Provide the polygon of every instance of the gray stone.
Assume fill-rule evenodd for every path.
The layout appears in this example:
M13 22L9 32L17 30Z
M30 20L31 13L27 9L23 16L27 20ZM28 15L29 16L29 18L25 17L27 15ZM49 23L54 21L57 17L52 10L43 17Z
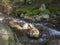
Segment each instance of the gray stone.
M48 19L49 17L49 15L48 14L44 14L40 16L43 18Z
M10 28L5 24L4 23L0 22L0 45L8 45L10 43L11 44L14 45L14 38L13 38L13 34ZM11 38L12 41L11 42L9 41L10 39ZM9 37L11 37L9 38Z
M40 6L39 10L43 10L42 11L46 9L46 8L45 4L41 4L41 8Z

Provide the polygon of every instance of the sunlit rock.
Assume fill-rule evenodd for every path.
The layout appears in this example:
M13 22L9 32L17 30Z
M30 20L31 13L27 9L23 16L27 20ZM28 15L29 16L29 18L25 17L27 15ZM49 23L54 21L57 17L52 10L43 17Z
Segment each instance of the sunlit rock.
M28 35L33 38L33 37L38 38L41 34L41 32L32 24L28 24L28 27L30 27L29 34Z
M29 24L30 23L27 23L23 25L23 29L30 29L31 28Z
M31 30L30 33L30 37L34 37L38 38L40 34L39 30L34 29L36 30Z
M22 29L22 28L19 24L19 23L12 21L10 21L9 24L10 26L14 28L14 27L18 29Z
M21 25L19 25L19 23L16 22L13 22L13 21L9 22L11 26L16 28L20 30L26 30L29 29L29 35L30 35L30 37L39 37L39 35L41 35L39 30L32 24L31 23L25 23L25 24L23 24L22 26ZM22 24L20 23L20 24Z

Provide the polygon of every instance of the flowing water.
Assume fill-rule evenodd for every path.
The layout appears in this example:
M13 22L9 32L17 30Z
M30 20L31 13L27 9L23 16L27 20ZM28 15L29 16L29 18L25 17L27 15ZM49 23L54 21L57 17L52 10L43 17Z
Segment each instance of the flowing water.
M39 38L38 39L31 39L28 37L27 36L24 37L24 36L21 35L23 34L23 31L20 31L15 28L13 28L11 27L15 37L14 37L16 42L16 45L23 45L24 44L25 45L26 44L26 45L43 45L46 42L50 40L53 40L53 39L59 39L60 38L60 31L57 31L57 29L49 28L47 25L48 23L43 23L43 22L42 23L31 23L39 27L42 27L43 28L42 36ZM14 22L17 22L21 24L25 24L28 23L28 22L25 21L25 20L22 20L20 18L13 18L13 20ZM4 22L7 23L8 21L6 21L7 18L10 18L8 16L0 16L0 22ZM53 44L54 43L54 41L51 42L52 43L52 45L55 45L55 44ZM59 43L57 44L56 45L59 45ZM58 40L58 42L60 42L59 40ZM55 41L56 43L57 41ZM7 24L8 25L8 24ZM52 43L53 42L53 43Z

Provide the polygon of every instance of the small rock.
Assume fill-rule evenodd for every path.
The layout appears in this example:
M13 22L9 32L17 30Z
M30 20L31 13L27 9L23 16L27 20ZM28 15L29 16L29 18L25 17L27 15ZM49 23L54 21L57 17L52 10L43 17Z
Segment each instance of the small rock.
M37 15L36 18L35 16L36 21L41 21L42 16Z
M33 37L38 38L40 34L39 30L33 30L33 28L30 32L30 37Z
M47 14L41 15L42 18L48 19L49 17L49 15Z
M28 24L30 25L29 36L32 38L39 38L39 37L41 34L41 32L32 24Z
M42 11L46 9L46 8L45 4L41 4L41 8L40 6L39 10L43 10Z

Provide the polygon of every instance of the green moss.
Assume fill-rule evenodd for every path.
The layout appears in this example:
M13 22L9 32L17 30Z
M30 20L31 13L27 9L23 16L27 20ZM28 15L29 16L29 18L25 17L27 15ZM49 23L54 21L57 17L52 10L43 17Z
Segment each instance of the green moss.
M10 35L8 38L8 45L12 45L13 41L13 39Z

